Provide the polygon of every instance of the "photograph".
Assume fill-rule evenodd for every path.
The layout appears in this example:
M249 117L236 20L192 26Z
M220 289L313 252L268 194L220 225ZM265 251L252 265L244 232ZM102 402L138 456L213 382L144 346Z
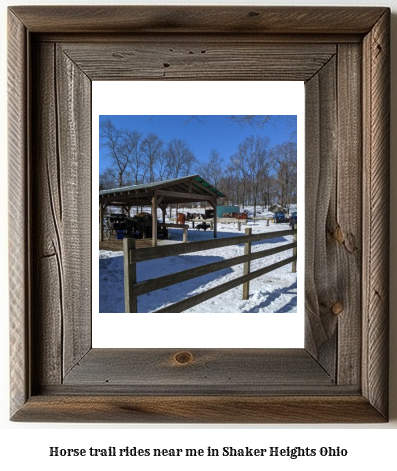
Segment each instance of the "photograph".
M137 312L244 313L297 313L297 115L101 115L99 119L99 313ZM125 257L132 262L126 268Z

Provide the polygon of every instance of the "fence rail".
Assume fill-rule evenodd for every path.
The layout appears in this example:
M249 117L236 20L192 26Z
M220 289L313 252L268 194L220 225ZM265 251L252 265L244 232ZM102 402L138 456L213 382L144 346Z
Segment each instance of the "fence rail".
M241 230L241 226L242 224L246 225L248 221L247 219L229 218L218 218L218 223L229 224L233 223L237 223L239 232Z
M136 250L135 245L135 239L124 238L124 279L125 301L125 312L137 312L137 300L138 296L207 274L244 263L244 270L243 275L203 292L153 312L181 312L235 287L243 284L243 299L249 299L249 281L290 263L292 264L292 271L296 271L297 250L296 229L258 234L251 234L251 228L247 228L244 236L233 237L165 246L148 248ZM137 263L155 259L235 245L244 244L244 255L239 256L232 259L218 261L194 268L148 280L137 282ZM251 273L250 266L251 261L293 249L293 256L289 257L278 262L255 271ZM251 253L251 243L281 237L294 234L294 241L274 248Z

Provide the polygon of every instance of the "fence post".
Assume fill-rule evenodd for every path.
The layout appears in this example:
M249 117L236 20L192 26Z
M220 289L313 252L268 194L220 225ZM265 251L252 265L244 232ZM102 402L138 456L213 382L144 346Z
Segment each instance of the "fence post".
M131 260L132 259L131 255L132 250L135 250L135 239L131 238L123 238L124 262L124 285L125 307L125 313L137 313L137 297L134 295L133 288L137 280L136 275L136 263L132 263Z
M243 284L243 298L241 298L245 300L249 299L249 281L248 281L244 283ZM244 246L244 255L252 254L251 253L251 242L247 242ZM244 262L244 268L243 275L248 275L250 272L250 261L246 261L248 262ZM252 228L251 227L247 228L246 226L245 230L245 234L246 236L250 236L252 232Z
M296 273L297 265L297 264L296 260L292 262L292 273ZM297 255L297 247L294 247L293 250L293 256L296 257ZM293 241L296 242L297 242L297 233L295 233L293 237ZM297 224L294 224L293 227L293 229L297 229Z

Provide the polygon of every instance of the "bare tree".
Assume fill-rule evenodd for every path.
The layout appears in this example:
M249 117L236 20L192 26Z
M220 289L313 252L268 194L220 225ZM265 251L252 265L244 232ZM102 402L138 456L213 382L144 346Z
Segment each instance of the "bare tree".
M208 161L206 163L202 163L196 167L196 171L204 178L218 188L220 180L222 177L224 160L216 149L212 149L210 152L210 156Z
M117 179L115 170L111 167L106 167L99 175L99 190L106 190L113 189L117 187Z
M259 189L261 197L261 204L263 205L263 209L268 208L274 203L275 203L278 198L277 188L277 183L275 177L271 173L271 169L269 169L269 174L263 178L260 182Z
M176 178L190 175L194 166L197 164L197 160L188 145L186 141L178 139L172 139L167 145L165 153L167 170L168 170L167 179ZM172 213L172 205L169 205L170 217Z
M144 159L140 151L140 144L142 136L138 131L125 130L123 133L123 145L121 150L128 159L128 163L129 169L131 173L133 185L137 185L144 182L147 169L144 163Z
M226 195L226 203L229 205L235 204L239 204L241 199L241 182L239 177L239 173L235 166L231 162L225 169L219 182L219 187Z
M292 142L287 142L277 146L273 150L273 159L276 175L280 205L289 209L290 204L296 202L297 192L297 153L296 144Z
M191 115L185 122L185 124L187 124L193 121L203 124L207 123L206 122L206 120L202 118L197 115Z
M156 177L157 180L162 181L171 178L167 155L165 151L160 153L154 163L154 170Z
M188 175L192 173L194 165L197 164L197 160L192 152L189 147L186 141L178 139L172 139L168 144L165 152L169 171L169 178L176 178Z
M297 115L243 115L233 116L229 116L231 121L238 124L242 127L247 127L247 126L258 129L264 129L269 123L275 127L280 123L284 124L286 128L290 129L289 135L285 138L291 139L295 139L297 135Z
M237 188L236 188L238 196L237 200L244 207L247 201L248 185L248 180L246 172L246 168L245 155L242 153L240 153L240 148L237 152L230 157L230 163L229 170L235 177L235 181L238 182Z
M232 157L232 161L240 176L243 187L244 202L253 204L254 208L254 216L256 216L256 208L259 201L261 180L269 176L270 166L270 156L268 148L269 141L267 137L250 135L239 145L237 153Z
M123 177L129 163L129 156L120 150L124 146L123 132L117 129L116 128L110 119L108 119L100 124L100 130L101 146L107 147L108 151L107 155L110 157L112 164L117 170L117 183L120 188L124 185Z
M231 121L240 125L241 126L249 126L259 128L264 128L266 124L270 123L272 116L270 115L231 115L230 118Z
M155 169L156 171L156 161L159 161L164 151L163 147L163 143L159 137L155 133L151 133L141 142L140 149L141 153L144 159L145 166L147 167L148 181L150 182L154 182L156 178Z

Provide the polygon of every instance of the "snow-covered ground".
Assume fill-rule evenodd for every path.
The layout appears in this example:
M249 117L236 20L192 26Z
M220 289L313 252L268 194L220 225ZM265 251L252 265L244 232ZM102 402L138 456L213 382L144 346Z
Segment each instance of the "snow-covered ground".
M291 263L276 270L250 281L250 295L248 300L242 300L242 285L230 290L184 312L197 313L297 313L297 273L291 273ZM138 312L152 312L165 306L209 289L241 275L243 269L242 265L238 265L143 295L138 298ZM137 280L141 281L158 277L221 260L233 258L243 254L244 248L242 244L217 249L137 263ZM117 313L124 312L123 271L123 252L115 252L99 250L99 313ZM249 221L247 226L252 227L252 233L273 232L289 229L288 224L273 224L267 225L266 221ZM276 237L272 239L252 244L252 253L281 245L292 241L292 236ZM292 249L269 257L251 262L251 272L291 256ZM244 234L245 226L239 231L236 223L230 224L218 224L218 238L235 236ZM213 231L200 231L190 228L188 232L188 242L213 239ZM177 243L182 241L182 230L171 228L169 242Z

